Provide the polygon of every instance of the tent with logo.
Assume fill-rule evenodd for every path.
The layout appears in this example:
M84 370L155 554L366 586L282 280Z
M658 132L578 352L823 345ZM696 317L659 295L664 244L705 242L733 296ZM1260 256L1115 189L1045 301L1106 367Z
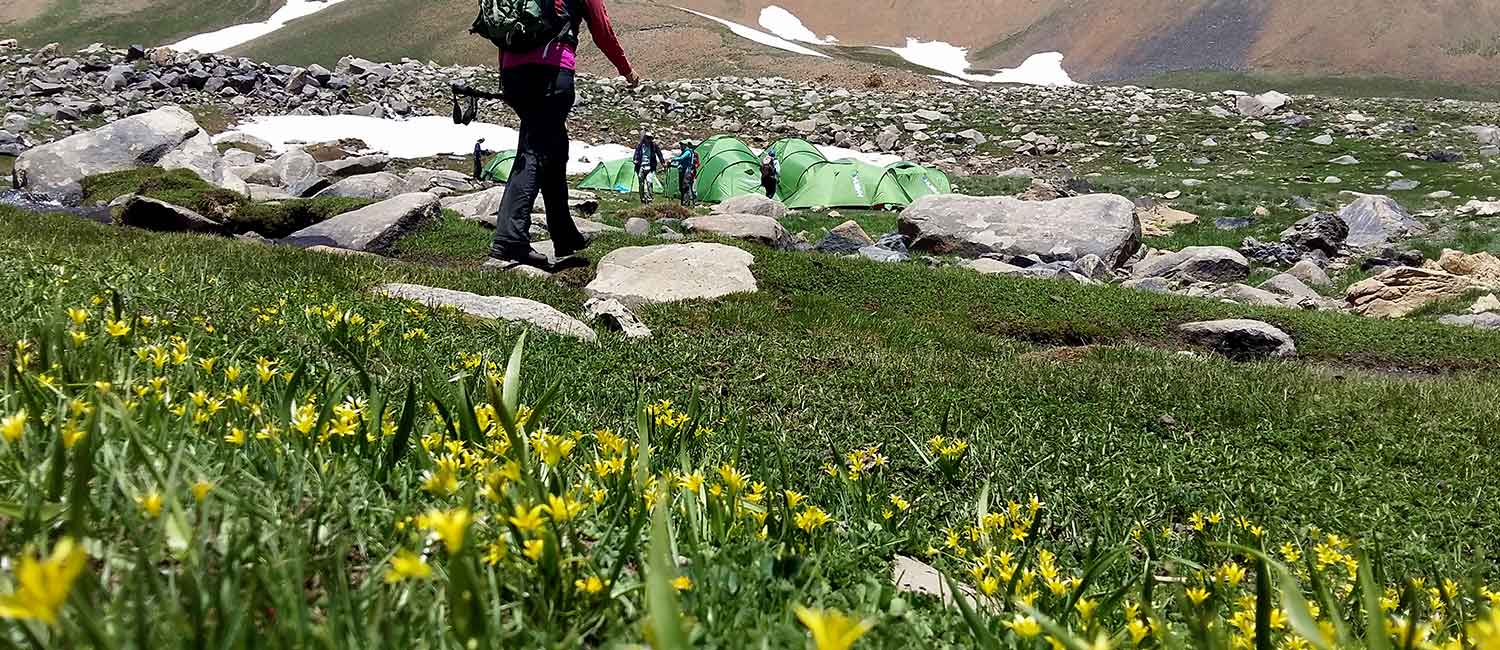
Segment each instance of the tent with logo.
M504 150L492 157L482 170L482 179L499 182L507 182L517 154L516 150Z
M876 194L886 170L878 166L855 160L840 160L821 163L809 168L803 175L800 189L782 201L791 209L805 209L817 207L870 207L878 204ZM906 201L893 204L905 205Z
M639 192L640 187L632 159L623 159L602 162L580 182L578 188L583 189L629 193ZM653 186L653 192L662 194L664 185L659 173L656 182Z
M875 192L875 205L907 205L919 198L933 194L944 194L952 192L950 179L940 170L923 166L907 161L901 161L887 166Z
M769 150L775 152L780 162L781 172L777 194L784 199L793 195L800 189L807 171L828 161L821 151L808 141L797 138L788 138L777 141L770 146Z

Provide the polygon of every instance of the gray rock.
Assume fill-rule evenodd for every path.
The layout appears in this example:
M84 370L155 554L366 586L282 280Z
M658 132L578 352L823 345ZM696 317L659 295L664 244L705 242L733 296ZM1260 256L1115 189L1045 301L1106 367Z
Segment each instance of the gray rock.
M300 183L310 176L315 175L318 163L311 155L301 149L294 148L289 150L274 160L271 164L282 186L289 188ZM371 198L383 198L381 197L367 197Z
M27 177L27 190L47 193L61 200L74 202L82 198L81 179L93 175L155 165L201 132L190 113L173 105L163 108L119 120L102 127L28 150L15 161L15 168Z
M256 164L257 160L255 154L238 148L232 148L225 151L222 157L224 165L231 167L243 167Z
M1349 236L1349 224L1338 216L1326 213L1317 213L1299 220L1281 233L1281 242L1304 251L1318 250L1329 256L1335 256Z
M898 228L916 250L977 257L989 252L1020 256L1035 254L1047 259L1075 259L1091 254L1097 255L1114 268L1128 260L1140 246L1141 226L1131 201L1118 195L1096 194L1045 201L1025 201L1007 197L977 197L949 194L924 196L906 208L899 217Z
M1329 287L1333 284L1331 279L1323 269L1311 260L1300 260L1286 272L1311 287Z
M211 144L211 138L201 131L176 148L168 152L158 161L157 166L167 170L184 169L190 171L206 182L213 184L218 182L219 170L222 165L222 160L216 148Z
M247 183L231 170L226 169L220 175L218 186L224 189L235 192L244 196L248 197L252 194Z
M627 234L634 236L647 236L650 232L650 222L644 218L636 217L632 217L625 222L624 229Z
M1407 237L1424 234L1428 231L1427 226L1416 220L1392 198L1379 195L1361 195L1356 200L1339 211L1338 216L1350 227L1346 242L1351 247L1362 249L1383 246Z
M457 212L464 219L483 222L493 227L505 190L504 185L469 194L443 197L442 202L442 208Z
M406 181L399 176L385 172L352 176L339 180L320 192L316 196L324 196L383 200L402 194L407 185Z
M619 248L600 258L595 279L587 285L586 290L591 296L616 299L629 306L697 299L713 299L736 293L754 292L759 289L750 268L754 261L753 254L738 248L719 243L691 243Z
M878 246L867 246L859 248L856 252L859 256L872 261L883 263L898 263L911 261L911 257L908 253Z
M439 198L429 193L413 193L399 196L337 216L299 231L284 239L283 243L304 247L321 245L380 254L385 252L399 238L420 224L439 216Z
M1291 98L1274 90L1257 96L1241 96L1236 98L1236 109L1241 115L1251 118L1260 118L1265 117L1279 110L1291 102Z
M1446 325L1476 328L1486 330L1500 330L1500 313L1490 312L1485 312L1477 314L1447 315L1439 318L1439 322Z
M231 131L212 136L212 142L216 145L227 144L248 147L264 152L271 152L274 148L272 144L255 136L235 131Z
M247 195L252 201L259 202L277 201L295 198L283 189L279 187L267 185L251 183L247 183L246 187L248 191Z
M1334 144L1334 138L1329 134L1323 134L1312 139L1311 143L1322 146L1328 146Z
M138 195L130 195L122 203L114 221L120 225L164 232L189 232L213 234L227 234L227 230L223 224L188 209L158 200Z
M1356 165L1360 164L1360 161L1352 156L1348 155L1343 155L1328 161L1330 164L1350 166L1351 165Z
M685 219L684 225L689 231L747 240L780 249L789 249L792 244L791 237L775 218L753 214L716 214Z
M814 246L814 250L824 253L841 255L857 253L863 247L875 245L875 241L869 236L857 222L849 220L833 228Z
M593 322L598 322L608 329L620 332L627 338L634 339L644 339L652 336L652 331L626 306L620 301L613 299L590 298L584 305L584 317Z
M1320 294L1297 277L1289 273L1281 273L1261 283L1258 288L1284 297L1289 300L1283 300L1286 304L1308 308L1315 308L1321 306L1325 300Z
M1385 189L1388 191L1409 191L1417 189L1421 186L1421 182L1413 179L1399 179L1391 182Z
M598 340L595 332L586 325L548 305L524 298L497 296L483 296L471 293L411 284L390 283L380 286L376 292L394 298L413 301L435 308L451 308L472 316L486 319L528 323L547 331L591 342Z
M1264 322L1246 319L1229 319L1189 323L1179 326L1179 330L1189 341L1208 347L1229 358L1242 361L1271 358L1283 358L1296 356L1296 347L1292 338L1284 331Z
M1173 293L1171 283L1164 278L1154 277L1135 280L1128 280L1119 285L1124 288L1165 295Z
M713 207L712 212L726 214L746 214L763 216L778 220L786 216L788 208L779 201L757 194L748 194L731 198Z
M383 171L388 167L391 161L391 157L381 154L371 154L320 163L317 166L317 173L322 176L341 177L371 174Z
M263 163L256 163L242 167L229 167L228 171L233 172L248 183L269 186L280 187L280 178L271 165Z
M1184 248L1180 251L1149 257L1135 264L1132 270L1132 278L1137 279L1153 277L1221 283L1242 281L1249 275L1249 262L1245 257L1233 249L1221 246L1196 246Z

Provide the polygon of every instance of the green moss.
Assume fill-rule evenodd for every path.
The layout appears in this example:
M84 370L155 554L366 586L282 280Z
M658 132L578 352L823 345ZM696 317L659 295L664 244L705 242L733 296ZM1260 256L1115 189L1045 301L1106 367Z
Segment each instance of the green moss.
M229 225L233 233L255 232L270 238L279 238L342 213L371 204L368 200L337 197L286 200L274 202L256 203L237 193L210 185L187 170L164 170L154 167L129 170L87 177L82 182L85 204L107 203L122 195L139 194L186 208Z

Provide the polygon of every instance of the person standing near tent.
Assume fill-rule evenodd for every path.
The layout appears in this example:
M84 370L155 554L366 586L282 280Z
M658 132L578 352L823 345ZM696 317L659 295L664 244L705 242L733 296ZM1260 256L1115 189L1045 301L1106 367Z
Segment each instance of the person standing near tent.
M473 158L473 178L476 180L483 180L483 157L484 151L483 146L485 139L480 137L474 145Z
M603 0L563 0L518 5L515 0L480 0L480 14L471 30L498 45L503 98L519 116L518 150L498 213L490 256L505 261L546 267L551 261L531 247L529 233L531 211L540 192L545 205L547 225L558 257L566 257L588 246L572 219L568 199L566 168L570 153L566 121L575 101L575 69L581 23L586 22L593 41L633 89L640 82L617 39ZM528 14L534 10L542 12L540 16Z
M760 161L762 185L765 190L767 198L773 198L778 188L781 170L780 162L775 150L768 148Z
M653 201L652 191L656 181L655 172L666 165L661 149L654 141L654 136L648 132L643 132L641 140L634 152L633 163L639 183L641 203L645 206Z
M697 175L701 162L692 143L684 140L681 144L682 153L672 160L671 164L679 170L679 188L681 205L690 207L696 204L696 183Z

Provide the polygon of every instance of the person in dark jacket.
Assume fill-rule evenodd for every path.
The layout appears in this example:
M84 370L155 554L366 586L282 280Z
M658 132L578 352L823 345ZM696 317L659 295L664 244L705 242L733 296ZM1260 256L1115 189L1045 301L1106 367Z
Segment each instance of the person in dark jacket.
M550 265L550 259L531 248L529 234L531 211L539 192L545 204L547 225L558 257L570 256L588 245L572 220L568 203L566 167L570 155L566 121L575 101L575 72L580 22L586 22L592 39L632 88L640 84L612 28L603 0L555 0L559 10L570 8L575 20L569 30L556 40L527 53L500 52L501 81L505 100L516 112L520 120L517 155L497 215L496 228L490 256L505 261L542 267Z
M633 155L633 163L639 185L640 200L643 205L652 203L654 186L657 181L656 172L666 166L663 154L660 147L656 143L652 134L643 132L642 138Z
M696 205L696 178L701 162L693 144L688 141L681 142L682 152L672 160L671 164L679 170L679 183L680 201L683 206L690 207Z
M761 174L762 184L768 198L774 198L778 188L781 170L780 161L775 151L768 149L763 156L761 162Z
M479 137L474 146L473 159L473 176L475 180L483 180L483 157L484 151L483 146L485 139Z

